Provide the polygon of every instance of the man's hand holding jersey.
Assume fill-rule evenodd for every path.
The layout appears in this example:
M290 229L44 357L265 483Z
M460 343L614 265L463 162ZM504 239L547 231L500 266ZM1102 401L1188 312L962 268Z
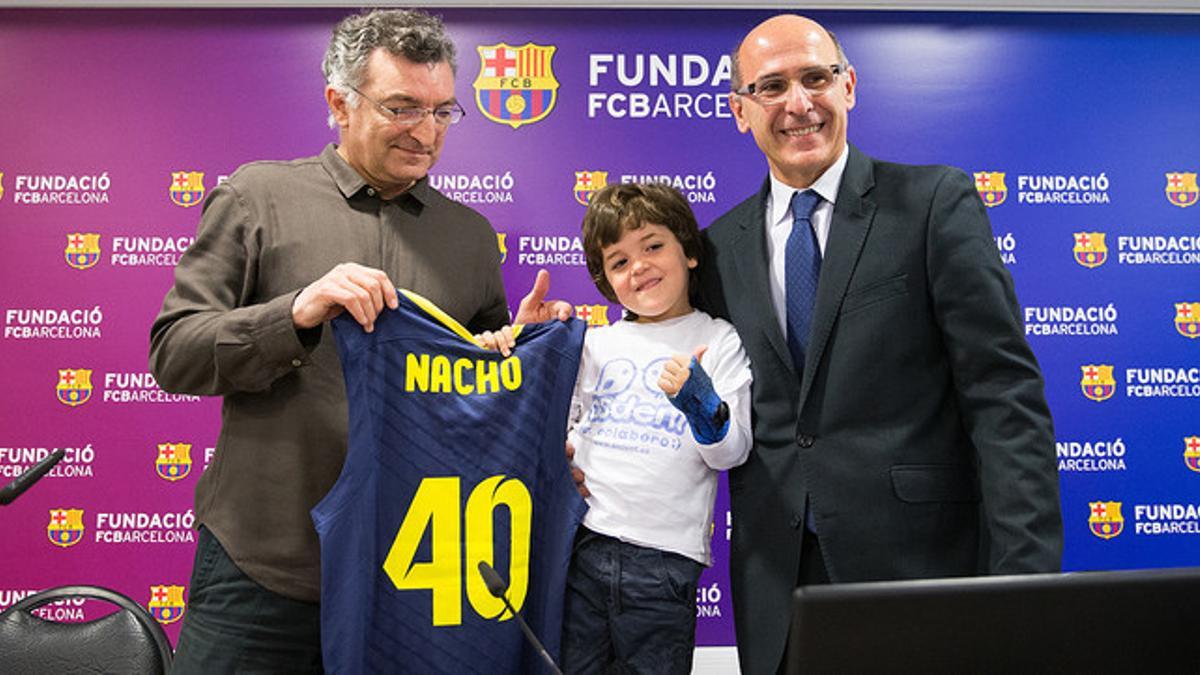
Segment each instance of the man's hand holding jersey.
M385 305L392 309L398 308L398 299L395 287L383 271L352 263L341 263L297 294L292 306L293 323L297 329L314 328L348 310L366 332L372 332L375 320Z

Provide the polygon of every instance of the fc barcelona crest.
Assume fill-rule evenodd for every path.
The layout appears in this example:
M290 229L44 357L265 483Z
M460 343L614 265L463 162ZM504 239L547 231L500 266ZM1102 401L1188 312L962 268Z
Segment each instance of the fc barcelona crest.
M1106 400L1112 397L1115 391L1116 385L1113 375L1114 366L1110 365L1085 365L1081 367L1082 372L1081 387L1083 393L1088 399L1099 402Z
M67 264L71 267L78 270L86 270L96 265L100 258L101 253L100 246L100 234L88 233L72 233L67 235L67 243L64 253Z
M605 304L598 304L594 305L575 305L575 316L586 323L590 327L606 326L609 325L608 312L609 307Z
M1178 333L1188 338L1195 338L1200 337L1200 302L1184 302L1182 303L1175 303L1176 313L1174 321Z
M189 475L192 464L190 456L191 444L179 443L159 443L155 465L156 474L163 479L174 482L182 479Z
M501 265L507 260L506 233L497 233L497 240Z
M575 184L573 192L575 201L581 205L587 206L593 194L603 188L607 186L607 171L575 171Z
M1097 232L1078 232L1074 235L1074 256L1077 263L1088 268L1094 268L1104 264L1107 259L1108 250L1105 241L1105 233Z
M169 188L169 195L172 202L181 207L192 207L202 202L205 192L205 187L203 182L204 172L187 171L171 172L171 180Z
M1167 173L1165 192L1169 202L1181 208L1189 207L1200 201L1200 188L1197 184L1197 173Z
M1103 539L1111 539L1119 535L1123 531L1124 521L1121 511L1122 502L1090 502L1089 528L1093 534Z
M994 207L1004 203L1007 195L1004 172L974 172L975 186L984 204L988 207Z
M552 71L552 60L557 47L536 45L532 42L518 48L503 43L476 47L481 59L481 71L473 84L476 94L476 102L483 115L494 122L510 125L513 129L542 120L552 111L556 102L559 84Z
M47 534L50 541L57 546L65 548L77 544L82 538L84 533L83 516L85 512L81 509L49 509L50 520L47 529Z
M162 624L169 624L178 620L183 616L185 604L183 596L184 587L176 585L151 585L150 590L150 600L148 604L148 609L151 615Z
M56 393L58 400L63 404L74 407L84 404L89 400L92 393L91 375L93 371L88 369L59 369Z
M1200 474L1200 436L1184 437L1185 448L1184 453L1184 459L1186 464L1189 469Z

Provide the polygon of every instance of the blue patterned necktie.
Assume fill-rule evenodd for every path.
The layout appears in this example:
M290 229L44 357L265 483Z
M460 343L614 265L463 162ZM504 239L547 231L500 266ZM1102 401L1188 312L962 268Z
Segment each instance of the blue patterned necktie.
M821 255L818 241L811 220L812 214L822 197L810 190L794 192L791 202L791 210L793 217L793 228L786 242L785 255L785 291L787 314L787 342L797 374L802 376L821 264Z

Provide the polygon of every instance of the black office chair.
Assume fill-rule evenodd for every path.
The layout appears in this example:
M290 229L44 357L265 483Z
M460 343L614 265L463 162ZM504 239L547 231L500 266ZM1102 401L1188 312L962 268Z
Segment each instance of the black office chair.
M96 586L67 586L47 590L26 597L0 614L0 671L32 675L49 674L59 675L109 673L161 675L169 672L173 656L169 642L161 627L142 606L120 593ZM96 620L79 623L63 623L44 620L32 614L32 610L53 602L80 598L103 600L119 607L119 611Z

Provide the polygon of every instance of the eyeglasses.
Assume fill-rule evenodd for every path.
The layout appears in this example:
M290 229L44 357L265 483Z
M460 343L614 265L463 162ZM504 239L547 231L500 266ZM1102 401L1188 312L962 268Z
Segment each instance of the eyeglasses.
M386 117L399 126L413 126L422 121L427 115L431 115L436 123L441 126L448 126L458 122L466 115L465 111L457 102L435 108L428 108L417 106L389 107L370 97L352 85L350 88L368 101L375 105Z
M839 75L847 71L848 63L808 68L802 71L797 78L789 78L779 75L766 76L733 92L738 95L748 96L763 106L772 106L782 103L788 98L793 82L799 85L811 97L821 96L831 89Z

